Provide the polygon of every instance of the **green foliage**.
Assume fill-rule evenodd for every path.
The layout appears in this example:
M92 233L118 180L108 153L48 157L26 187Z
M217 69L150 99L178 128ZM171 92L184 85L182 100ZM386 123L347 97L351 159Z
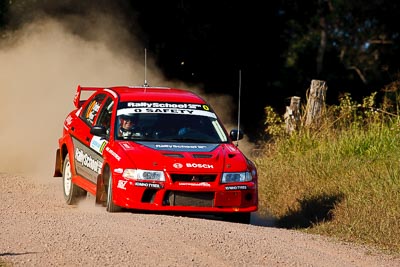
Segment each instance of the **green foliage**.
M312 131L303 128L289 135L280 131L268 131L272 140L266 145L262 155L255 159L259 172L260 211L275 217L277 225L281 227L299 229L304 231L337 237L344 240L373 245L392 252L400 252L400 164L400 117L380 107L376 107L374 92L359 104L352 100L350 94L344 94L339 104L328 108L320 128ZM270 118L266 124L269 129L286 129L281 125L271 125L274 121L279 124L283 123L271 109L266 109Z
M266 125L265 132L270 135L273 136L280 135L284 134L284 125L282 125L283 120L281 118L274 110L272 107L268 106L264 108L265 112L265 120L264 125Z

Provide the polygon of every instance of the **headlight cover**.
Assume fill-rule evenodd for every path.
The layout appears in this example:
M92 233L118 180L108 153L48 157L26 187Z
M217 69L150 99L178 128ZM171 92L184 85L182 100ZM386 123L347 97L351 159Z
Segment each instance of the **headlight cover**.
M125 169L122 175L122 176L127 179L140 180L161 181L165 181L164 171L145 170L137 169Z
M243 182L247 182L252 180L252 178L251 173L247 171L248 172L241 172L223 173L222 175L221 182L224 183Z

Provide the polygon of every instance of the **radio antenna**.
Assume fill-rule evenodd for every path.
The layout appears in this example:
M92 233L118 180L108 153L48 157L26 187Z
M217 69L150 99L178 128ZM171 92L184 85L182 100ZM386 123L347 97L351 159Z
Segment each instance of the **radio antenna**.
M239 84L238 107L238 123L237 127L238 131L237 135L236 146L238 146L239 142L239 137L240 133L239 135L240 127L240 119L241 103L241 70L239 70Z
M147 50L145 47L144 52L145 65L144 68L144 87L148 87L149 86L147 82Z

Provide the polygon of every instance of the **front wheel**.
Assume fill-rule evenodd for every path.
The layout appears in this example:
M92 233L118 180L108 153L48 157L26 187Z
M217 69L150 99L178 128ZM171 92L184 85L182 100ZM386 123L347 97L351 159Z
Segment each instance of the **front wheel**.
M111 212L118 212L122 210L122 208L114 204L113 199L113 191L112 187L113 183L112 175L108 170L106 173L106 183L107 181L106 188L107 195L106 206L106 211Z
M69 205L76 204L80 198L84 197L87 193L87 192L78 186L73 183L72 182L72 177L71 166L69 158L69 154L67 154L64 161L63 170L63 192L64 198L67 204Z

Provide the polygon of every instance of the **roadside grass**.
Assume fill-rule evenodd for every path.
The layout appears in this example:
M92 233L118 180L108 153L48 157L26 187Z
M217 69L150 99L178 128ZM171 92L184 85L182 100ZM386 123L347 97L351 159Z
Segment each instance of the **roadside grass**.
M349 95L345 95L339 105L328 109L318 129L301 129L290 135L284 133L283 127L273 114L275 124L266 124L266 132L271 134L271 140L264 144L261 155L255 158L259 173L259 187L260 213L268 214L276 219L278 227L301 230L306 232L336 237L341 240L371 245L390 252L400 253L400 117L380 109L372 108L374 95L365 99L362 105L353 102ZM269 109L267 116L271 116L271 109Z

